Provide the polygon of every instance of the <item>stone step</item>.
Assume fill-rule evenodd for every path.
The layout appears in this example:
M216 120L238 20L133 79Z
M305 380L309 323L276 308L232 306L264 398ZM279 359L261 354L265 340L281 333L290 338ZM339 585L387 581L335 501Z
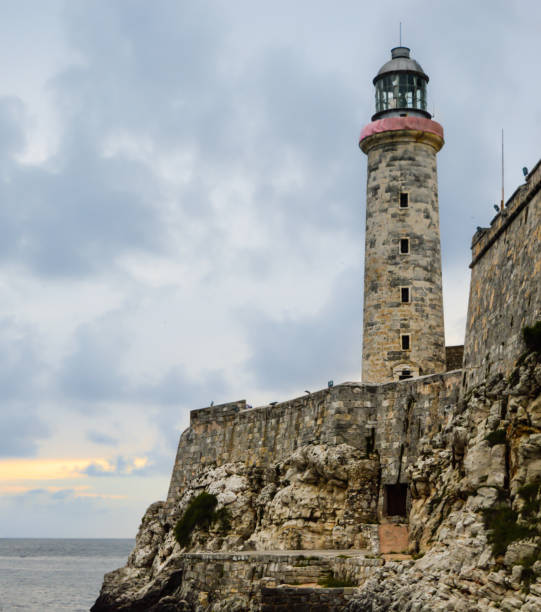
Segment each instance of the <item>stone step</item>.
M380 524L378 530L381 554L392 553L402 553L407 551L408 547L408 527L404 524Z
M355 589L351 588L297 588L289 587L267 588L263 587L261 591L261 612L330 612L345 609L348 602L353 596Z

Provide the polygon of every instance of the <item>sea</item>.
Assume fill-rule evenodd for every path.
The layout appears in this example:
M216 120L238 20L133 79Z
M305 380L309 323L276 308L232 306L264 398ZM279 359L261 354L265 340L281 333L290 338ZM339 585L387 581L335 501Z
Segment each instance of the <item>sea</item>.
M23 611L88 611L98 596L105 573L125 565L128 556L135 544L134 539L0 539L0 612Z

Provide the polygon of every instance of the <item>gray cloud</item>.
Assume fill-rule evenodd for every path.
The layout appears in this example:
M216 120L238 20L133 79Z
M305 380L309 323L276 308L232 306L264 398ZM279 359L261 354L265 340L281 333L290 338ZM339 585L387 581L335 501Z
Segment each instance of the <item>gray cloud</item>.
M107 470L104 466L98 463L92 463L86 468L82 472L88 476L97 477L121 477L139 475L143 470L143 468L136 468L130 459L118 455Z
M37 452L39 441L47 437L50 432L39 409L43 399L41 395L45 390L42 379L46 374L46 369L40 361L32 329L21 325L11 318L0 318L0 399L2 406L0 413L0 429L3 439L0 448L0 456L9 457L31 456Z
M74 348L64 362L60 370L58 378L60 391L68 396L86 402L83 409L94 402L110 401L128 397L130 383L122 372L120 361L129 346L129 341L121 329L116 327L115 323L118 319L115 317L80 326L74 338Z
M158 249L162 225L151 204L152 196L157 197L152 178L147 169L140 164L130 160L105 160L94 151L86 149L81 141L81 150L54 169L19 166L12 169L9 181L1 184L0 192L3 202L4 234L7 238L3 248L4 257L24 262L39 275L71 276L88 274L113 265L115 256L130 249Z
M360 378L362 295L362 245L365 159L357 147L358 134L373 112L372 78L396 43L401 4L387 0L375 6L346 1L338 12L320 0L221 3L136 0L129 5L98 0L65 2L62 13L36 5L31 33L11 30L29 21L20 9L6 8L5 32L25 41L13 58L13 72L25 73L38 59L32 44L37 33L58 43L61 37L47 32L46 14L65 35L63 52L43 65L52 66L45 89L30 69L28 80L11 77L0 100L0 268L5 289L19 305L0 326L0 398L2 402L3 453L16 457L37 453L39 443L58 427L86 432L87 441L113 449L126 443L121 428L112 436L104 423L113 406L141 411L158 436L143 475L169 472L180 427L186 423L188 409L232 398L239 390L229 371L229 343L233 353L247 341L252 356L239 366L238 379L282 400L291 393L324 386L328 379ZM489 10L461 1L445 4L415 0L404 23L404 41L430 75L429 99L446 131L446 145L438 157L444 271L467 296L469 243L476 225L487 225L499 196L499 134L505 127L508 193L522 181L521 168L537 163L541 124L537 82L539 3L493 1ZM206 367L188 370L192 349L185 337L170 335L179 356L165 358L154 346L162 371L145 377L126 364L138 362L133 338L141 321L132 311L143 295L156 304L162 296L155 286L174 282L184 291L209 295L208 287L220 287L215 309L224 314L224 339L213 327L217 349ZM32 526L37 508L46 508L38 535L60 533L67 514L105 512L106 502L82 502L65 492L54 498L40 491L19 500L9 512ZM45 162L21 162L25 147L35 141L41 98L51 101L57 124L54 153ZM104 285L119 294L115 312L76 316L82 279L99 294ZM42 318L26 305L33 300L47 311L57 308L68 324L85 319L68 340L55 342L58 328L48 329L50 312ZM301 307L288 309L294 263L315 315L305 316ZM202 314L191 338L210 333ZM166 260L179 269L178 279L158 268ZM88 431L87 417L100 412L101 423ZM65 305L49 297L60 288L67 296ZM178 299L178 320L190 314ZM156 260L155 278L135 281L137 274L148 277ZM325 257L328 244L340 245ZM325 272L315 269L326 258Z
M86 402L82 410L88 410L88 402L108 402L120 400L167 406L196 405L200 402L210 402L209 395L221 395L227 391L227 385L222 373L218 371L203 372L199 378L188 376L183 367L179 365L169 366L156 381L150 383L135 379L123 369L122 364L130 349L129 337L117 313L89 325L81 326L76 334L73 350L65 359L58 376L59 391L69 397Z
M21 152L25 144L24 126L26 119L24 105L19 98L12 96L5 96L0 98L0 158L4 166L14 154Z
M36 456L39 442L50 435L50 427L46 425L33 405L22 402L3 404L0 414L0 430L2 434L2 442L0 446L0 457L19 457Z
M312 390L323 388L329 379L343 383L343 377L352 376L354 380L359 379L358 366L361 348L360 339L361 330L360 319L360 287L349 269L336 278L330 292L330 298L320 312L313 316L274 318L257 311L244 311L239 313L245 324L249 343L253 351L247 366L258 384L269 390L295 390L300 393L305 388Z
M49 537L130 537L144 508L127 506L125 502L120 501L113 504L106 498L81 496L79 492L69 487L52 492L45 489L35 489L16 495L3 495L0 499L0 537L44 537L44 533ZM127 529L125 525L130 525L132 530Z
M102 445L107 446L117 446L119 441L118 438L113 437L106 433L94 430L90 430L86 432L86 439L93 443Z

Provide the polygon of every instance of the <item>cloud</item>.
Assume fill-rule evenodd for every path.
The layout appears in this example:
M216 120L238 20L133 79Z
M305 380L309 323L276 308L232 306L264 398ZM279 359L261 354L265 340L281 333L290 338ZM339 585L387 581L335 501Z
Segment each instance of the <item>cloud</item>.
M13 317L0 317L0 397L3 401L28 398L32 388L37 385L40 371L43 367L39 360L36 344L35 331L30 326L22 325Z
M111 312L90 324L80 326L74 337L74 344L71 352L66 356L59 373L59 391L67 396L80 401L79 408L84 411L93 411L92 406L119 400L157 406L171 406L177 409L179 405L193 405L226 392L227 384L222 373L214 370L200 372L198 376L190 376L181 364L168 364L154 375L155 366L151 362L146 373L143 365L141 376L134 376L130 370L130 360L137 338L135 334L130 338L129 329L119 312Z
M106 400L110 401L125 397L129 392L129 379L123 374L121 361L129 347L129 340L121 326L117 327L114 322L118 320L118 313L111 313L94 322L80 326L73 338L73 348L62 365L58 378L60 390L69 397L76 398L84 402L83 409L90 403L96 403Z
M132 160L120 159L105 159L81 141L80 149L54 169L19 165L11 169L9 180L0 184L5 232L12 234L2 249L4 259L13 259L23 263L40 276L78 276L103 271L103 265L113 266L118 255L133 249L159 250L161 223L152 201L157 199L151 174L146 167Z
M125 499L109 495L96 495L69 488L50 491L44 487L13 495L3 495L0 499L0 537L84 537L130 537L122 520L134 531L137 524L136 513L142 514L142 508L129 506Z
M86 464L45 469L73 475L87 469L102 487L97 494L112 495L117 485L134 498L129 486L141 477L141 495L155 495L151 484L170 472L180 429L188 422L188 409L247 396L251 404L325 386L327 380L360 379L361 356L363 215L366 159L357 146L358 134L373 112L373 76L388 57L397 35L388 18L400 5L390 1L369 7L350 1L336 11L323 2L223 3L134 0L128 12L123 4L98 0L57 3L42 10L37 5L29 24L25 8L9 8L1 25L0 46L12 60L4 75L0 100L0 377L2 452L11 457L84 455ZM537 163L540 127L536 75L539 6L497 2L490 15L463 2L445 5L418 0L414 6L420 18L405 25L405 41L430 76L429 99L446 131L446 147L438 154L444 279L453 296L446 299L447 331L459 342L467 299L469 243L476 225L487 225L499 196L500 128L506 128L506 182L509 191L522 182L521 168ZM67 488L54 499L52 489L12 501L3 524L20 524L22 535L115 534L126 527L123 513L133 513L133 531L148 500L122 506L119 500L96 499L91 506ZM149 462L126 478L131 458L144 456ZM46 508L41 533L31 531L42 508Z
M0 478L5 481L15 481L20 482L27 481L48 481L72 479L80 477L90 465L100 465L104 470L108 469L112 469L107 459L101 458L76 458L72 459L66 458L32 458L10 459L0 460Z
M5 173L5 164L13 159L14 155L21 152L25 144L26 139L24 131L25 127L26 117L24 105L20 98L13 96L0 97L0 158L3 164Z
M345 270L334 282L327 302L320 311L311 316L294 317L286 315L280 318L272 317L257 311L244 311L239 314L245 323L252 354L248 361L247 366L258 384L267 389L273 389L277 392L295 389L298 394L307 386L312 390L325 387L328 380L350 375L355 380L359 379L358 365L361 351L360 285L350 270Z
M10 317L0 318L0 400L2 404L0 415L0 431L2 431L3 440L0 446L0 457L18 457L34 455L38 449L39 441L49 436L50 429L39 412L40 400L40 391L45 390L42 379L46 372L44 365L40 362L36 341L32 328L20 324Z
M37 414L35 407L29 404L16 402L12 404L4 404L0 416L0 431L2 431L2 443L0 446L0 457L22 457L35 455L38 451L39 447L39 442L50 435L50 429Z
M103 445L110 446L114 446L118 445L118 439L105 433L93 430L86 431L86 439L93 443Z
M129 459L118 455L113 461L103 461L91 463L82 470L82 474L94 477L107 477L130 476L141 474L143 473L148 462L147 458L137 458Z

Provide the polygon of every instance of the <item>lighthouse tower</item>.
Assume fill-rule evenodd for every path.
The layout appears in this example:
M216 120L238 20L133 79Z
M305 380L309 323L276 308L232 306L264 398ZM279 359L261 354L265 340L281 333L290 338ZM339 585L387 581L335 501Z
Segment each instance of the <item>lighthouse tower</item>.
M391 50L392 59L383 65L374 79L376 110L371 122L362 130L359 145L368 158L367 180L362 382L379 383L445 371L445 359L436 155L444 143L442 126L432 120L427 110L426 90L429 79L419 64L411 58L408 47L397 47Z

